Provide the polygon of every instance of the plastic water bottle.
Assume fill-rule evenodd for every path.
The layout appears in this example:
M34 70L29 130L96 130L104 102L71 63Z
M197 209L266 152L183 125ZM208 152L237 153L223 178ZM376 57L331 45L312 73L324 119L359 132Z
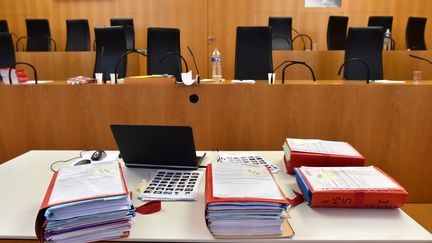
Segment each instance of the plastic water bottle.
M387 29L385 33L384 40L384 50L386 50L390 51L391 49L392 44L391 37L392 37L391 34L390 29Z
M217 82L221 82L222 80L222 73L221 58L220 51L219 53L218 49L214 49L211 59L212 67L212 80Z

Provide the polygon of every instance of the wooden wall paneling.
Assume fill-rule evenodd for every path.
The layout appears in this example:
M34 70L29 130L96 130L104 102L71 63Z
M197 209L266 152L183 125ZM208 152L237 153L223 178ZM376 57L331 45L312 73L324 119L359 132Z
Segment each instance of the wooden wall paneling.
M188 125L193 127L198 150L280 150L285 137L317 138L348 141L366 157L368 165L377 165L396 178L408 190L410 202L430 202L432 179L428 174L432 167L428 160L431 147L432 115L429 111L432 104L432 87L430 83L422 85L368 85L355 81L344 84L306 83L283 85L217 85L181 86L172 84L160 85L143 84L137 85L92 85L70 86L66 85L0 86L0 101L3 105L0 127L0 160L4 161L32 149L117 149L109 128L109 124L149 124ZM193 104L188 101L191 94L198 94L199 103Z
M230 80L234 78L235 51L236 31L238 26L243 26L254 25L253 20L253 16L251 15L253 7L253 1L247 0L238 0L234 1L226 0L208 0L208 36L215 38L214 42L208 46L208 60L210 60L212 52L216 47L220 51L222 59L222 68L223 78ZM208 65L208 78L212 76L211 64Z
M91 40L94 41L94 26L110 26L110 18L118 17L133 18L136 37L136 48L146 49L147 27L168 27L181 29L181 50L189 65L192 69L192 60L187 49L188 44L192 48L196 57L199 69L203 72L203 76L207 76L207 67L208 63L207 54L207 2L200 0L101 0L94 1L50 0L38 2L34 1L22 0L14 1L0 0L0 19L7 19L11 30L18 36L26 36L25 18L49 18L52 36L56 41L59 52L65 49L66 39L66 19L79 18L84 18L88 19L90 28ZM146 65L141 65L139 73L146 74Z
M108 26L110 17L134 17L137 48L146 48L146 29L150 26L175 27L181 28L182 52L191 64L191 60L187 52L186 46L190 45L196 54L198 65L203 77L211 77L211 72L209 63L212 50L216 47L221 49L223 61L223 73L226 78L232 79L234 67L235 39L235 28L240 25L268 25L268 16L293 16L293 27L311 36L317 45L318 50L326 50L326 34L328 15L345 15L350 17L349 26L366 26L369 15L394 15L393 32L393 37L396 41L397 49L401 50L405 49L405 29L408 16L423 16L429 18L426 32L427 46L432 49L432 30L430 22L432 21L432 1L426 0L414 0L410 1L388 0L377 1L373 0L343 0L341 8L304 8L304 0L239 0L235 1L221 0L144 0L100 0L96 1L48 0L41 2L25 0L10 1L6 0L0 0L0 17L8 20L11 30L19 36L26 35L25 18L49 18L53 37L57 40L59 50L65 50L66 28L65 20L69 18L87 18L90 24L92 40L94 39L93 26ZM211 45L207 45L207 36L216 37L215 42ZM140 65L140 74L146 74L146 63ZM296 40L295 49L302 49L302 43Z

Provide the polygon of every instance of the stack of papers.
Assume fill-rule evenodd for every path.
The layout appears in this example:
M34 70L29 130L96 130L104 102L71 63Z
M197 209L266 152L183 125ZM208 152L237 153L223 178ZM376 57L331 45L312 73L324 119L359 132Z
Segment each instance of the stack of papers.
M288 173L294 174L294 168L302 166L316 166L320 167L327 166L363 166L365 158L347 142L337 141L331 141L316 139L301 139L287 138L283 144L284 156L284 160L286 167Z
M237 163L222 162L209 165L206 172L206 200L207 204L206 215L207 224L210 231L216 238L270 238L289 237L294 234L285 216L285 212L288 208L288 202L275 182L269 170L265 167L254 165L249 165Z
M36 220L36 233L40 241L54 242L85 242L114 239L128 236L135 214L128 192L120 165L117 160L100 163L76 166L64 167L54 174L46 195Z
M408 194L404 188L392 178L380 169L372 166L366 167L305 167L296 168L296 178L300 189L301 189L306 200L311 206L330 207L356 207L379 208L394 208L403 206L407 198Z

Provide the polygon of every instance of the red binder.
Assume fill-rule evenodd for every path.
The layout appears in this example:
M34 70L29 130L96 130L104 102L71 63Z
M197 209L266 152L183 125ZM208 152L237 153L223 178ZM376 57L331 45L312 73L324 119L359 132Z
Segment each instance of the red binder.
M284 155L284 160L286 168L288 173L294 174L294 167L307 166L329 167L338 166L363 166L365 159L358 151L353 148L359 154L358 156L340 155L329 154L315 153L310 153L304 152L294 151L290 148L287 138L284 144L289 150L290 155L290 159L288 161L286 151ZM352 146L347 143L351 148Z
M210 203L225 202L266 202L284 204L290 204L289 201L284 195L281 190L280 192L283 198L279 200L275 199L257 198L219 198L213 197L213 184L212 171L212 167L210 163L208 166L207 164L206 177L206 186L205 190L206 196L206 204Z
M297 182L310 206L323 207L339 207L362 208L398 208L403 206L407 199L408 193L399 183L379 168L373 167L379 172L400 187L399 189L386 189L364 190L315 190L306 176L300 169L296 169L296 176Z
M43 233L44 227L46 223L46 220L44 215L47 208L57 205L81 201L89 200L99 198L107 197L120 196L129 195L128 190L122 169L121 165L118 162L119 169L124 190L122 193L109 195L100 195L92 197L82 198L74 200L66 201L53 204L48 204L52 194L52 192L58 176L58 172L54 172L54 174L49 185L46 193L37 216L35 224L35 231L38 239L42 242L43 240ZM124 235L125 238L129 235Z
M231 202L235 203L242 202L260 202L280 204L284 204L288 205L292 202L298 204L298 200L301 196L293 200L287 199L279 187L279 190L283 199L277 199L255 198L219 198L213 197L213 187L212 168L212 164L208 164L206 172L206 185L205 189L206 199L206 209L209 203L220 203ZM269 235L221 235L213 234L215 238L220 238L235 239L237 238L242 239L253 238L257 239L264 238L285 238L294 236L294 231L291 226L285 218L281 226L283 233L274 235L273 234ZM267 168L270 174L272 172ZM208 223L207 219L206 221L207 225Z

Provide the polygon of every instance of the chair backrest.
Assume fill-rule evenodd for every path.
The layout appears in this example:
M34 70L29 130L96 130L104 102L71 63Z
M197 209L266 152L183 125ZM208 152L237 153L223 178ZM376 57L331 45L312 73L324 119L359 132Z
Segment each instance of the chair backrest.
M272 63L272 54L271 27L237 27L235 62L235 79L244 80L252 79L253 80L267 80L268 76L268 73L271 73L273 68Z
M123 26L124 28L127 45L127 49L130 50L136 49L135 48L135 39L134 26L133 19L131 18L111 18L110 20L111 26Z
M9 32L9 30L7 20L0 20L0 32Z
M47 19L26 19L27 35L27 45L26 50L29 51L50 51L51 49L51 37L49 23Z
M66 19L67 30L66 51L89 51L90 49L90 37L88 20L86 19L68 19L67 21Z
M391 32L392 30L393 16L370 16L368 22L368 27L379 26L377 27L382 27L384 32L384 34L387 29L389 29Z
M425 40L425 30L426 26L427 18L413 17L409 17L406 29L406 45L407 49L416 50L427 50Z
M271 26L272 49L275 50L293 50L292 43L292 18L290 17L269 17L269 26Z
M96 52L96 58L95 62L94 73L103 73L103 80L110 80L110 73L115 73L115 66L117 62L121 57L127 51L124 30L123 26L115 26L113 27L96 27L95 30ZM127 57L119 63L118 70L118 77L120 78L126 76L127 62Z
M5 68L12 67L14 64L16 60L15 59L15 55L12 38L10 33L8 32L0 32L0 48L1 52L0 59L0 68Z
M178 53L180 56L180 30L172 28L148 28L147 37L147 72L149 75L156 74L168 74L176 76L176 80L181 80L181 73L182 67L181 58L177 55L171 55L164 58L167 54L168 53ZM162 57L165 59L161 62Z
M345 16L330 16L329 18L327 32L327 49L330 50L345 50L347 39L347 29L348 25L349 17Z
M346 61L352 58L359 58L368 64L370 71L370 80L383 80L382 48L383 44L383 31L382 27L355 27L353 28L349 28L347 44L345 52L345 61ZM366 69L362 63L356 62L352 62L345 65L344 74L344 79L349 80L365 80L367 72Z

